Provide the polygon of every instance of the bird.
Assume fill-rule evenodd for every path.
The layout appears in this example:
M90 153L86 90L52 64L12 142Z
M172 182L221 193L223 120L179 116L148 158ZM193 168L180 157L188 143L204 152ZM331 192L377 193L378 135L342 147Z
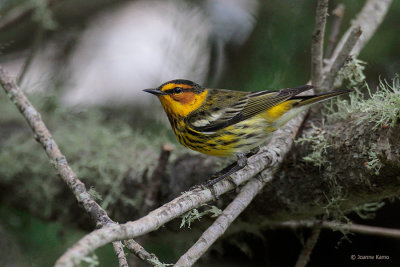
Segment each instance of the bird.
M284 125L292 118L312 104L349 92L348 90L340 90L314 95L298 95L314 87L310 85L304 85L299 87L282 89L274 91L256 91L248 92L223 89L215 89L204 87L192 81L183 79L177 79L163 83L160 87L142 90L157 96L162 105L177 139L181 144L188 148L208 155L225 157L236 156L237 162L214 175L211 180L203 185L209 187L247 165L247 158L257 148L268 140L272 133Z

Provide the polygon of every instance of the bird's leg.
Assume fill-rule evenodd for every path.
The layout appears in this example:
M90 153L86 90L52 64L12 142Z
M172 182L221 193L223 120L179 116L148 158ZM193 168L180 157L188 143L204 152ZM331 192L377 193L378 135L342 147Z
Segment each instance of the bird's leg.
M220 171L211 176L211 178L205 183L201 184L201 186L210 189L210 190L216 200L218 197L215 192L214 188L214 184L224 179L225 178L235 186L236 189L237 185L232 179L232 178L229 176L245 167L247 164L247 158L245 154L243 153L236 153L237 161L231 164Z
M237 161L238 166L242 168L244 168L247 164L247 157L244 153L240 152L238 153L236 153Z
M252 150L246 155L243 153L236 153L237 161L231 164L223 169L212 175L208 181L199 185L194 186L189 190L192 190L199 187L211 189L210 190L215 199L218 199L218 196L216 194L213 186L218 182L224 179L225 178L235 186L236 189L237 185L232 179L232 178L229 176L245 167L247 164L247 158L248 158L258 153L259 149L258 147Z
M231 164L223 169L212 175L208 181L202 184L203 187L210 187L214 185L216 183L222 180L227 177L236 172L244 167L240 167L237 162L235 162ZM234 180L230 180L232 183L236 185L233 181Z

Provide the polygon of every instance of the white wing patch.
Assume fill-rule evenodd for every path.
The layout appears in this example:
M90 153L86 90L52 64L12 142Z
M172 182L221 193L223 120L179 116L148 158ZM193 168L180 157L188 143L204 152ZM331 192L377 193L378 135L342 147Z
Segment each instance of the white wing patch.
M209 121L204 119L199 119L201 120L198 120L192 123L193 126L197 127L201 127L205 126L209 124Z
M222 112L217 112L210 114L210 116L205 119L200 119L193 122L192 125L196 127L201 127L206 126L215 121L219 119L225 113L221 111Z

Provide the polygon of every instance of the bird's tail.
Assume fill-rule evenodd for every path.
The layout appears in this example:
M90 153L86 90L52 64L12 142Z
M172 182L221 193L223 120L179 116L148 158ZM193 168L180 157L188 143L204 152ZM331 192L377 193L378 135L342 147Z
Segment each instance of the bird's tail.
M298 100L300 101L296 102L295 106L298 107L304 106L320 102L321 101L344 94L351 92L350 90L341 90L339 91L333 91L317 95L303 96L295 96L290 100Z

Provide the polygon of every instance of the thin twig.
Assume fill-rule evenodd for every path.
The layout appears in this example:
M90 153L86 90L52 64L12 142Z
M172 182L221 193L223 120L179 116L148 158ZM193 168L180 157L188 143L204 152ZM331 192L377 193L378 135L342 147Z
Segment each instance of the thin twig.
M345 5L341 3L332 11L333 18L330 35L326 53L325 58L330 58L332 55L336 44L340 29L341 23L342 22L345 10Z
M325 221L321 222L317 221L306 220L304 221L290 221L284 222L276 226L288 227L293 229L302 228L313 228L316 224L320 223L321 227L324 229L347 231L355 233L371 235L392 238L400 239L400 229L387 228L350 223L346 224L338 222L332 221Z
M323 47L325 32L326 23L328 12L327 14L328 8L328 0L318 0L317 4L315 20L315 26L312 39L311 52L311 77L312 85L317 88L321 85L322 80L323 62Z
M122 243L120 242L113 242L113 247L118 259L119 267L129 267L127 260Z
M86 189L84 184L80 181L69 165L65 157L60 150L48 129L42 120L39 112L35 109L22 91L17 85L15 80L0 66L0 84L3 88L10 99L17 107L33 131L34 137L43 147L46 153L54 165L59 175L68 186L76 198L79 204L81 204L85 210L98 227L102 227L116 224L108 216L105 210L96 202L93 199ZM125 257L122 247L122 243L118 241L114 246L119 259L123 256ZM135 251L132 253L139 254L145 249Z
M339 42L336 47L331 58L325 68L325 73L328 73L329 77L325 81L321 87L321 91L331 90L333 85L334 79L337 73L328 72L327 70L332 68L332 65L336 64L336 67L339 67L338 70L342 67L347 57L347 56L343 58L343 51L351 49L349 55L357 56L373 35L383 20L388 10L392 0L368 0L365 4L360 12L352 23L353 27L348 29ZM360 32L356 30L360 28ZM361 35L357 37L358 33Z
M169 221L196 207L213 199L210 190L195 190L182 195L145 216L133 222L129 222L125 224L115 225L105 228L96 230L84 237L78 242L61 257L57 261L56 266L72 266L80 262L82 258L97 248L110 242L134 237L148 233L157 229ZM255 155L249 159L248 166L240 171L232 175L232 179L236 184L240 184L245 181L253 177L266 168L279 165L285 155L284 150L292 144L292 141L287 143L288 138L292 138L292 134L297 124L290 124L298 120L302 122L304 117L298 116L281 129L274 133L273 137L277 142L272 142L261 150L259 154ZM221 195L229 190L233 189L233 185L227 181L222 181L214 185L215 189L217 195ZM371 14L371 16L384 16L386 13L379 12L375 14ZM383 21L381 18L376 21ZM330 67L325 70L329 71Z
M138 256L137 257L151 265L157 265L157 264L159 261L155 254L147 252L145 249L132 239L129 239L124 241L125 246L131 251L141 252L134 255Z
M312 230L312 232L310 236L307 240L303 248L295 265L295 267L302 267L306 266L309 261L310 257L311 254L317 242L320 235L321 229L320 225L316 225Z
M325 91L330 90L333 86L334 80L338 72L342 68L354 47L356 43L359 39L361 35L361 30L360 25L356 27L352 28L348 37L348 38L342 47L342 50L338 53L336 55L329 67L329 71L326 71L326 76L320 88L321 91Z
M174 266L192 266L208 249L227 229L229 226L250 203L267 182L271 181L273 177L273 174L276 169L268 169L263 171L259 177L251 179L241 190L239 194L235 198L225 209L222 213L213 223L201 236L195 244L183 255L179 259Z
M352 21L352 26L355 27L360 26L363 33L359 40L353 48L351 52L352 55L357 56L376 31L376 30L383 20L388 10L392 0L367 0L367 1L360 12L357 16L355 20ZM333 58L341 51L344 44L348 38L348 36L351 32L351 28L346 31L346 32L341 39L335 49L333 53Z

